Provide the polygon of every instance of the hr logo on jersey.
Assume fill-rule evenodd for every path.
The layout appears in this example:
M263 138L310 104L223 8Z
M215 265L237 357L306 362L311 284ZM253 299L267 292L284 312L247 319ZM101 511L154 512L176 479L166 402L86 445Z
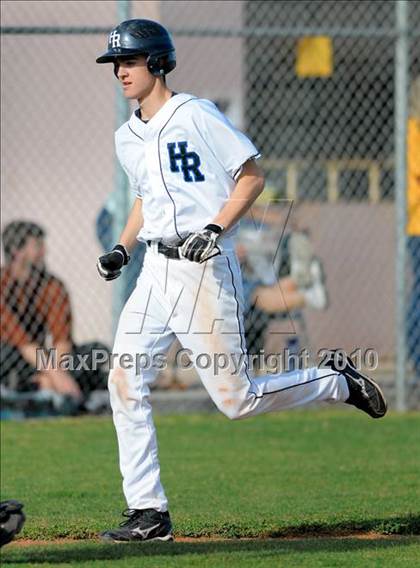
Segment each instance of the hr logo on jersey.
M109 46L113 48L117 47L121 47L120 40L120 34L116 31L115 30L110 34L109 39Z
M199 169L201 162L199 155L193 151L187 151L188 141L182 141L177 143L168 143L167 145L170 162L170 168L172 172L176 173L182 170L184 181L189 182L195 181L197 182L205 180L205 177ZM176 150L176 146L178 146L178 153ZM180 162L180 167L177 163Z

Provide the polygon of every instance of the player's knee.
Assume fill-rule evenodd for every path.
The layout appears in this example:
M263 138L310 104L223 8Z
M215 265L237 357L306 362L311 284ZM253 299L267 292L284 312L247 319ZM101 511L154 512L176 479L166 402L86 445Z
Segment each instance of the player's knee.
M119 367L115 367L117 368L111 370L108 380L108 389L110 393L111 403L118 400L122 402L126 401L128 397L128 381L126 371Z
M231 420L237 420L241 418L241 403L231 398L227 398L220 401L217 405L218 409L228 418Z

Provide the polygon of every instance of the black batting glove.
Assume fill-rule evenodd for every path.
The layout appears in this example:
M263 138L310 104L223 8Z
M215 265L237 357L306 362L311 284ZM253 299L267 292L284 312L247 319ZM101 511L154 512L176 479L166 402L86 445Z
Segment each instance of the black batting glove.
M222 226L215 224L208 224L205 228L198 232L192 233L188 236L180 248L180 256L193 262L202 263L217 255L221 254L221 250L216 243L224 228Z
M120 276L122 267L127 265L130 259L130 258L124 246L120 245L116 245L111 252L105 254L99 257L97 263L97 268L101 277L108 281L114 280Z

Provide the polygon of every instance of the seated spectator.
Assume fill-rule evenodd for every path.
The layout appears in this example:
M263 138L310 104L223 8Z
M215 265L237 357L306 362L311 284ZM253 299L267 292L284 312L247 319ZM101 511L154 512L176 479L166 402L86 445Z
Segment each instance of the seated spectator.
M310 285L306 288L299 288L295 280L291 277L285 277L279 278L277 282L271 285L267 285L257 280L251 280L246 277L243 278L243 283L245 298L249 310L253 307L270 314L282 313L308 307L317 310L325 310L328 306L328 297L324 279L323 269L319 259L314 258L311 263L311 272L313 279Z
M37 350L55 348L58 362L63 354L71 353L74 349L72 338L72 316L69 295L63 283L56 277L49 273L45 265L45 255L44 230L37 224L26 221L14 221L7 225L2 234L2 238L6 264L2 269L0 302L1 318L1 370L0 379L2 386L21 393L41 390L53 392L72 402L75 408L81 404L86 390L85 376L74 374L59 368L37 369Z
M315 254L309 235L298 227L295 221L291 223L291 229L284 234L286 218L285 211L275 200L275 192L269 192L268 203L260 198L242 222L238 237L237 252L242 270L245 306L244 321L248 353L255 354L264 349L266 331L271 321L279 316L287 315L292 316L304 308L323 310L328 309L329 301L322 262Z

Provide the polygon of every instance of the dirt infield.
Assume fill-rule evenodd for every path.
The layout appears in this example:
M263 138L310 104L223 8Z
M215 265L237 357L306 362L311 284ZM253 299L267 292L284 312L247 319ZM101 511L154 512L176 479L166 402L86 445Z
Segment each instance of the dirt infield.
M254 538L239 538L207 537L175 537L174 542L179 543L205 543L216 542L220 543L227 542L244 542L267 541L290 541L320 539L354 539L363 540L404 539L411 538L417 535L389 535L373 532L366 532L344 533L316 534L307 533L303 535L294 535L271 538L264 537ZM47 540L35 540L19 538L9 543L8 548L16 547L14 548L33 546L39 546L58 545L87 542L102 544L108 544L99 538L76 539L68 538L62 538Z

